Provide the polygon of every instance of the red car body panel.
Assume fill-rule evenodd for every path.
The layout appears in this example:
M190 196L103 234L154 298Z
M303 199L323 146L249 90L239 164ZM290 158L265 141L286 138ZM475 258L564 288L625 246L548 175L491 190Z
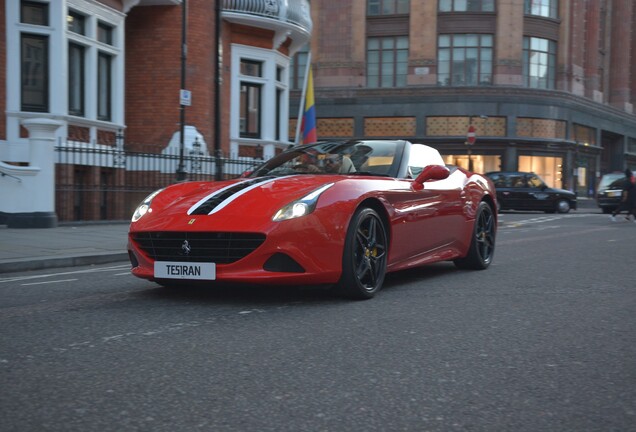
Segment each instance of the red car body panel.
M201 215L189 214L203 199L225 189L251 180L245 178L218 182L189 182L171 185L152 200L151 211L130 225L128 248L133 263L132 274L155 281L153 260L134 239L140 233L165 231L187 233L221 232L260 233L265 235L265 241L248 255L232 263L216 265L216 281L270 284L335 284L341 277L346 233L354 213L360 206L372 206L384 219L389 239L387 271L391 272L433 262L464 257L470 245L476 208L482 200L489 199L496 207L494 189L486 178L471 175L457 167L445 180L425 182L420 190L414 186L414 180L360 175L294 175L272 178L235 193L211 213ZM314 211L304 217L274 222L273 217L281 208L323 186L334 183L320 195ZM268 271L264 269L265 263L276 253L282 253L290 257L305 270L301 272Z

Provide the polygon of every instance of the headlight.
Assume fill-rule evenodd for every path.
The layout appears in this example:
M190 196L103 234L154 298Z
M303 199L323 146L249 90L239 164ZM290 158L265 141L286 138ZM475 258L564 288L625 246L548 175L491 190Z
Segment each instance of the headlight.
M280 209L273 217L273 221L283 221L304 216L313 212L316 206L319 196L330 187L334 185L334 183L329 183L312 192L304 197L289 204Z
M152 200L161 192L165 189L163 188L152 193L145 198L139 205L136 209L132 217L132 222L136 222L148 212L152 212L151 205Z

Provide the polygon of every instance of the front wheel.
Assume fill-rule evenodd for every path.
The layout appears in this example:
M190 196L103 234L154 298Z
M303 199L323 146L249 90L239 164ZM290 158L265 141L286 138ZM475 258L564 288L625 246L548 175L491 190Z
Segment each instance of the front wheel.
M388 246L386 228L382 220L376 211L370 208L359 208L354 215L347 231L344 248L342 266L342 275L337 287L340 293L347 297L355 299L370 299L381 289L386 273Z
M468 253L465 257L454 260L454 264L459 268L464 269L482 270L487 268L491 263L493 258L495 246L496 225L495 218L492 208L485 202L481 202L478 206L474 224L471 242Z
M556 205L556 210L560 213L567 213L569 212L571 207L569 201L564 199L558 200L558 201Z

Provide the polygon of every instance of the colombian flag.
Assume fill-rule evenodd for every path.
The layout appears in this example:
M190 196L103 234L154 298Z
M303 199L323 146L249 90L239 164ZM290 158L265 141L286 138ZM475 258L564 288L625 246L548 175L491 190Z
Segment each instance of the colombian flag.
M313 81L312 71L309 67L307 82L307 86L305 98L305 107L302 122L303 144L308 144L317 142L316 115L314 100Z

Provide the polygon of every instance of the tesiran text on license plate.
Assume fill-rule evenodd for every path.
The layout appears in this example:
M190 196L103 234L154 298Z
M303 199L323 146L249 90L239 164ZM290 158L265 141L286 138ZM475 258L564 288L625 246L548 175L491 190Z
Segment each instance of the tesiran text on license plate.
M216 277L216 270L215 263L201 263L179 262L157 261L154 264L154 274L155 278L181 279L204 280L214 280Z

